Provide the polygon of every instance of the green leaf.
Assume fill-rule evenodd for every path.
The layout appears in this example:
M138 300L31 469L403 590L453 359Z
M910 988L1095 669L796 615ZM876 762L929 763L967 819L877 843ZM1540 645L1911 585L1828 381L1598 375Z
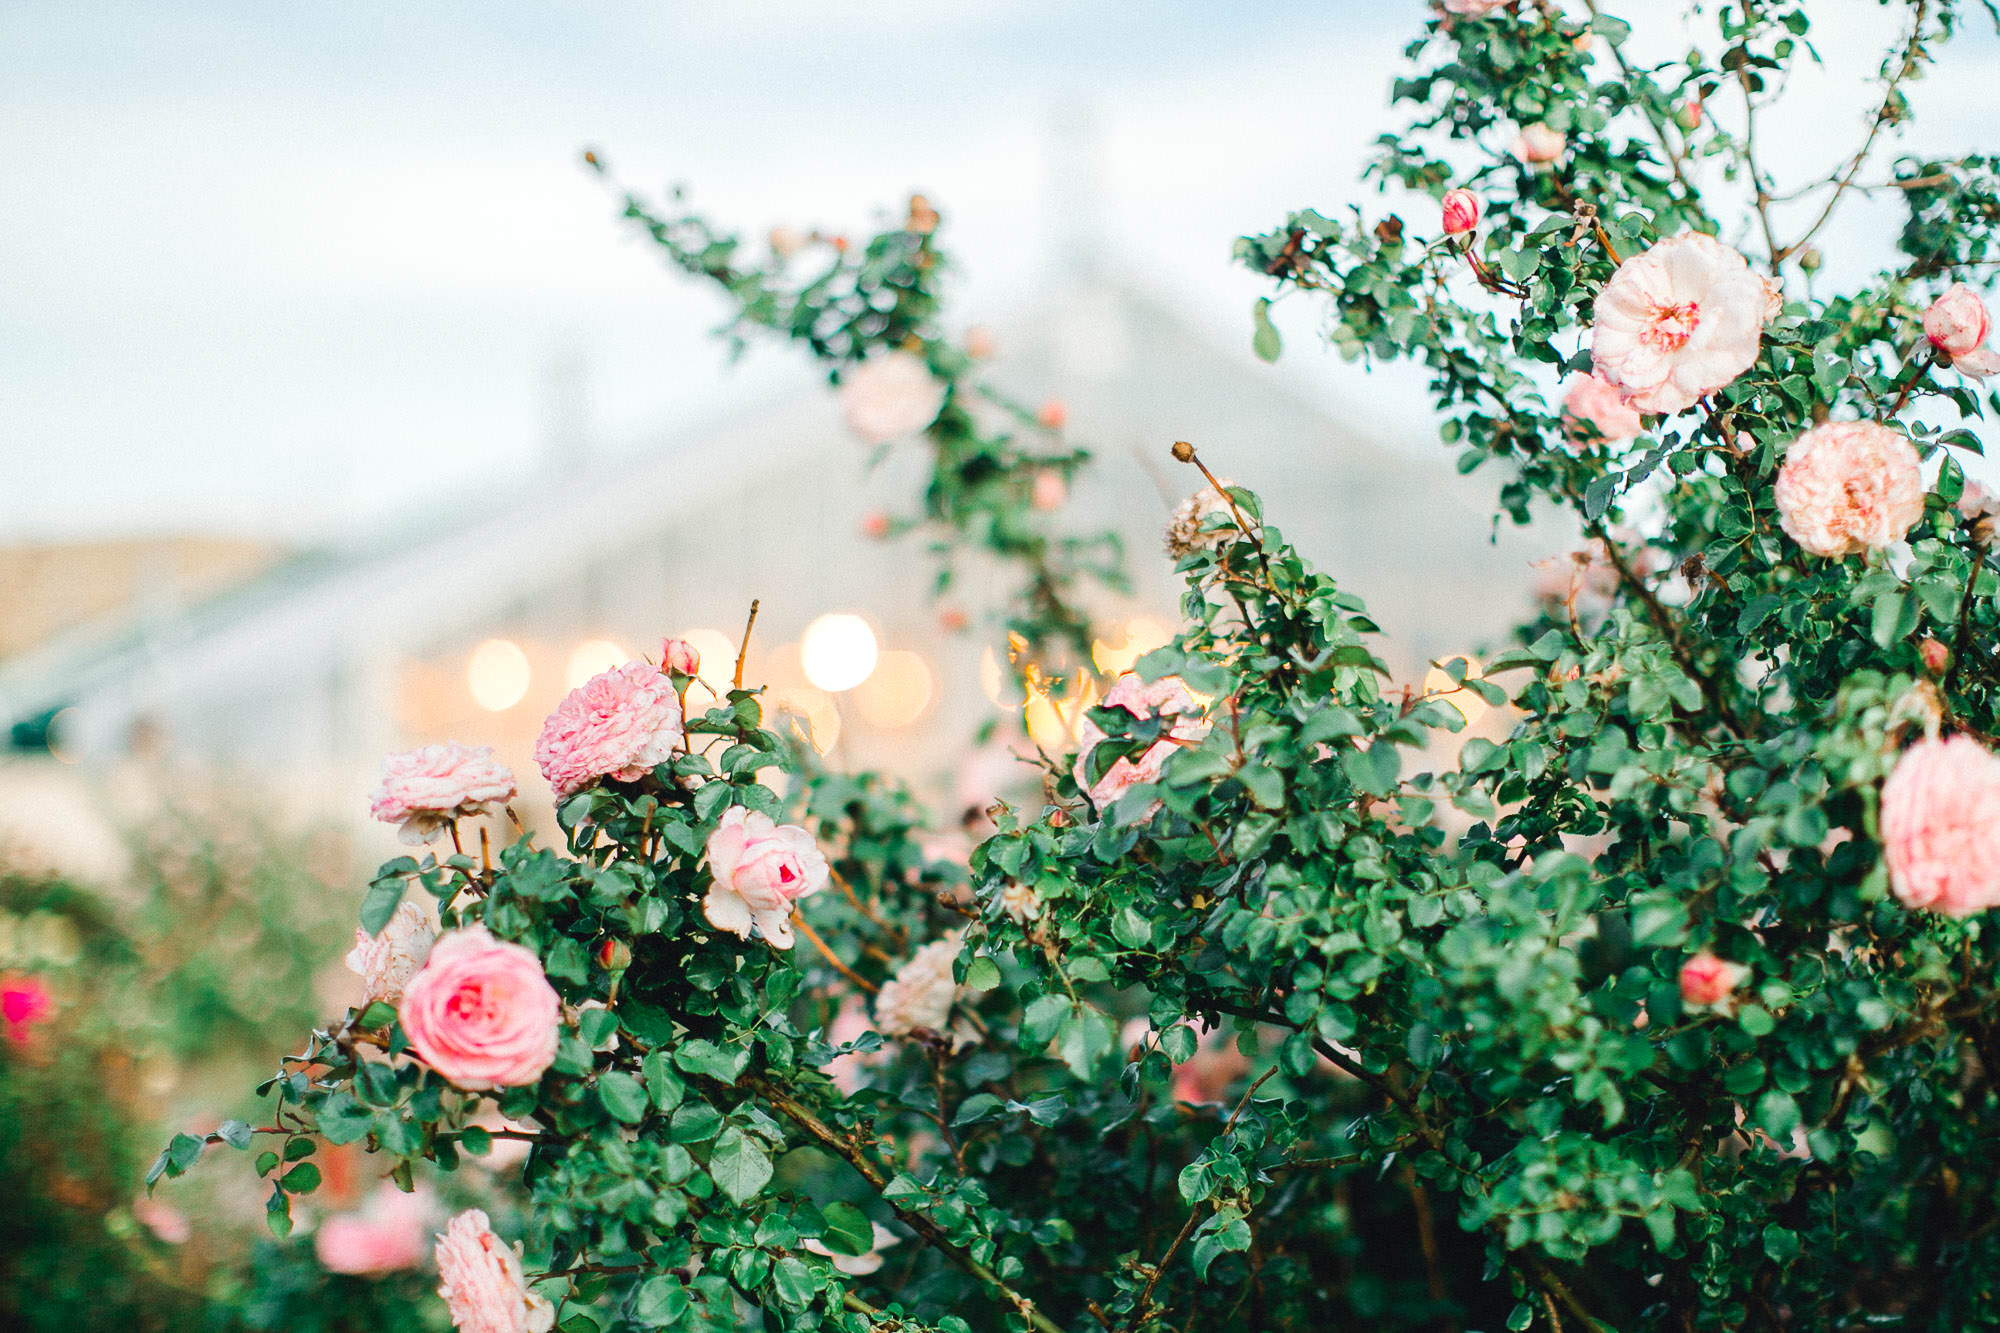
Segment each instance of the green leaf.
M192 1167L200 1157L204 1145L202 1139L183 1133L177 1133L170 1142L167 1149L168 1158L176 1169L176 1174L183 1172Z
M658 1327L670 1326L678 1323L688 1314L689 1302L686 1288L678 1277L664 1275L650 1278L641 1284L634 1296L632 1308L634 1318L642 1324Z
M1093 1079L1098 1065L1110 1055L1115 1045L1115 1031L1109 1017L1087 1005L1077 1004L1063 1020L1057 1035L1058 1052L1077 1079L1087 1082Z
M1282 339L1269 317L1270 299L1258 298L1253 305L1253 351L1258 358L1268 363L1278 360L1282 351Z
M997 962L988 955L976 955L967 962L964 984L966 989L977 992L991 991L1001 984L1002 977Z
M1915 631L1920 608L1918 602L1901 589L1892 589L1878 594L1873 603L1871 634L1877 646L1886 650Z
M827 1226L818 1238L826 1248L840 1255L857 1256L869 1253L873 1247L873 1226L866 1214L854 1205L838 1201L825 1205L821 1210Z
M394 914L402 899L407 885L407 880L400 875L374 880L365 896L360 913L361 928L371 935L379 934Z
M709 1175L732 1201L740 1205L757 1195L772 1176L773 1168L768 1156L752 1139L732 1125L717 1139L708 1164Z
M215 1133L225 1143L234 1148L241 1150L248 1149L252 1141L251 1127L244 1121L237 1119L226 1119Z
M267 1202L267 1227L275 1238L283 1240L289 1236L293 1227L289 1197L282 1187L276 1186Z
M690 1072L716 1079L726 1084L733 1084L749 1065L749 1052L742 1047L724 1048L706 1040L697 1038L685 1042L675 1051L674 1060L679 1067Z
M294 1194L310 1194L319 1188L322 1179L319 1167L311 1162L304 1162L295 1166L282 1177L280 1183L285 1190Z
M624 1071L610 1070L598 1076L596 1087L598 1099L608 1113L623 1123L636 1124L643 1120L649 1107L647 1091L639 1079Z

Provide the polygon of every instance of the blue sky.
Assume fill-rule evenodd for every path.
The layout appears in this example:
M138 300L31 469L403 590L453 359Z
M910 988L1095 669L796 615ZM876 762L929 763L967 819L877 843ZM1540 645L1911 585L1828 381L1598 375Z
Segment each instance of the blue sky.
M1354 177L1421 9L1416 3L1177 3L741 0L727 5L595 0L444 5L25 2L0 9L0 301L0 538L135 530L332 531L525 475L538 463L549 368L564 359L587 368L593 434L623 448L806 378L792 358L770 352L731 370L706 335L721 313L713 297L669 275L615 220L610 198L575 163L588 143L637 183L687 181L697 203L755 233L779 221L858 228L916 187L943 204L963 275L957 306L966 320L1002 318L1038 270L1051 210L1044 161L1053 109L1088 99L1104 140L1103 207L1127 256L1231 348L1244 344L1254 280L1229 268L1229 241L1304 203L1330 209L1365 197ZM1829 108L1854 121L1873 65L1854 60L1880 11L1851 1L1821 41L1830 61L1776 152L1805 164L1833 152ZM1285 373L1425 435L1407 375L1365 384L1313 347L1299 310ZM1943 133L1979 143L2000 99L1991 37L1979 38L1928 97L1944 109Z

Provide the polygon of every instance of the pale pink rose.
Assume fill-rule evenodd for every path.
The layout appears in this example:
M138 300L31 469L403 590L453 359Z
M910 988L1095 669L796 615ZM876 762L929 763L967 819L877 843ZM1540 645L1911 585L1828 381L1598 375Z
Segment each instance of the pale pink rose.
M5 1037L11 1043L24 1045L32 1036L34 1028L47 1021L54 1014L54 1000L46 984L40 977L28 975L0 978L0 1024L4 1024Z
M1101 808L1136 786L1158 781L1166 761L1184 743L1195 742L1208 731L1196 703L1178 677L1169 676L1147 685L1134 673L1127 673L1106 691L1101 707L1124 709L1138 719L1173 716L1167 735L1155 742L1135 760L1120 756L1094 784L1088 779L1090 755L1107 736L1086 714L1077 731L1081 749L1073 769L1075 780Z
M756 932L777 948L790 949L795 941L789 922L797 900L820 890L829 880L829 865L809 831L797 825L776 825L769 816L739 806L730 808L707 839L705 859L714 880L704 900L704 912L711 925L749 940Z
M1634 408L1642 412L1677 412L1730 383L1755 362L1776 289L1751 271L1740 253L1704 234L1691 232L1667 239L1624 261L1596 299L1592 349L1595 371L1623 391Z
M1036 418L1038 424L1050 430L1061 430L1068 422L1068 409L1066 403L1058 398L1052 398L1045 401L1037 411Z
M1561 157L1566 147L1566 138L1563 133L1541 123L1535 123L1522 128L1509 148L1510 154L1523 163L1533 167L1552 163Z
M399 837L404 843L419 844L432 840L459 818L476 817L504 805L516 795L516 782L510 770L495 760L492 749L444 742L385 758L383 779L371 794L371 815L379 821L400 824Z
M957 992L952 966L961 949L961 932L954 931L920 948L881 989L875 1001L876 1029L888 1036L904 1036L922 1030L944 1034Z
M1564 433L1567 438L1578 443L1603 442L1620 442L1634 438L1643 428L1641 416L1627 401L1618 387L1595 373L1575 380L1563 399Z
M1983 378L2000 371L2000 355L1985 346L1990 329L1990 316L1984 301L1964 283L1954 283L1928 308L1922 320L1927 338L1938 351L1950 358L1953 368L1966 375Z
M1707 1007L1722 1004L1747 979L1750 969L1743 965L1725 961L1705 950L1685 960L1679 974L1678 983L1684 1004L1690 1007Z
M1471 17L1483 16L1507 5L1512 0L1439 0L1446 12L1457 15Z
M432 1205L429 1190L421 1188L407 1195L390 1183L379 1186L359 1210L333 1215L322 1221L314 1232L314 1248L321 1265L331 1272L354 1275L380 1274L419 1267L427 1254L427 1229Z
M1917 453L1904 435L1874 422L1826 423L1809 429L1789 446L1774 489L1781 527L1808 552L1831 559L1862 551L1885 549L1902 539L1923 513L1925 495Z
M660 652L660 665L662 670L676 672L689 677L699 674L700 658L698 650L690 643L683 639L669 637L663 640Z
M357 928L354 948L344 957L347 968L363 980L363 1008L371 1001L398 1002L408 984L428 958L438 933L438 924L432 912L421 901L405 899L379 934L372 936Z
M1468 189L1458 188L1450 191L1443 198L1441 210L1443 232L1448 235L1457 235L1471 232L1478 226L1482 211L1481 200Z
M435 1258L442 1283L438 1293L446 1300L454 1326L462 1333L547 1333L554 1323L555 1306L527 1288L518 1245L509 1246L494 1233L486 1213L474 1207L453 1217L435 1246Z
M668 676L641 660L605 670L570 692L546 721L536 746L536 761L558 797L567 796L603 777L632 783L669 759L684 734L682 709Z
M879 1270L885 1261L882 1251L901 1242L900 1237L879 1223L872 1223L872 1248L867 1254L856 1256L836 1254L816 1238L808 1238L802 1243L805 1250L828 1258L835 1269L850 1276L867 1276Z
M159 1199L142 1195L133 1201L130 1211L135 1219L143 1225L161 1242L172 1245L185 1244L192 1236L191 1222L185 1213Z
M1044 468L1037 471L1034 477L1031 490L1031 504L1036 510L1047 511L1059 508L1068 498L1068 483L1060 472L1051 468Z
M797 227L786 225L772 227L767 238L769 247L775 257L782 261L791 257L803 249L810 239L808 235Z
M868 444L884 444L916 434L931 424L942 408L949 386L933 375L922 355L899 350L854 365L843 371L839 393L847 425L854 434Z
M534 952L518 945L498 941L480 924L449 931L438 940L424 966L407 986L398 1013L414 1052L451 1083L470 1092L533 1084L554 1060L558 1042L560 1002Z
M1971 738L1957 736L1944 740L1922 739L1903 754L1881 791L1880 829L1893 892L1907 906L1963 917L2000 904L2000 761Z

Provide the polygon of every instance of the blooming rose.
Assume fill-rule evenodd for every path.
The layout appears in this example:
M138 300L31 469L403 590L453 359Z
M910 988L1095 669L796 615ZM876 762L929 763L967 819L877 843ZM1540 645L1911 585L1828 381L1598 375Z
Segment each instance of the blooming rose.
M5 1036L11 1043L22 1044L29 1039L34 1028L52 1016L54 1006L52 997L44 981L37 976L18 976L0 980L0 1023L4 1023Z
M511 800L517 791L512 771L495 760L492 749L445 742L385 758L383 779L371 794L371 814L379 821L400 824L399 839L417 845L431 840L458 818L478 816Z
M1874 422L1824 423L1805 432L1789 446L1775 483L1775 497L1781 526L1807 551L1831 559L1868 549L1881 550L1902 539L1923 513L1924 490L1917 453L1904 435Z
M1570 440L1582 443L1596 441L1617 442L1631 439L1643 429L1641 416L1627 401L1618 387L1595 373L1575 380L1564 399L1564 433Z
M669 758L684 734L681 706L668 677L646 662L631 662L600 673L569 693L547 720L536 745L536 761L558 797L565 797L601 778L635 782Z
M1684 1003L1692 1008L1718 1005L1725 1001L1748 976L1750 970L1743 965L1725 961L1706 950L1686 959L1679 973L1679 987Z
M1479 198L1467 189L1458 188L1447 192L1442 202L1442 226L1446 235L1456 235L1470 232L1476 228L1480 220L1482 208Z
M357 928L354 948L344 957L347 968L363 979L363 1006L372 1001L395 1003L428 957L439 932L434 915L417 901L407 900L400 905L379 934L372 936Z
M1893 892L1908 907L1933 909L1958 918L2000 904L2000 760L1970 738L1959 736L1944 740L1923 739L1906 751L1883 786L1880 815L1881 834Z
M899 1243L900 1237L879 1223L872 1223L872 1248L868 1253L857 1256L836 1254L814 1237L803 1241L803 1249L827 1257L835 1269L850 1276L866 1276L879 1270L885 1261L883 1250Z
M660 653L660 665L662 670L676 672L688 676L698 675L701 658L698 651L691 643L683 639L669 637L663 640Z
M399 1008L400 1021L416 1053L446 1079L463 1090L480 1091L535 1083L553 1060L557 1049L560 1003L536 955L522 946L496 941L483 925L474 925L451 931L438 940L425 964L407 986Z
M1509 153L1525 164L1535 166L1554 162L1562 156L1566 146L1566 136L1543 123L1535 123L1522 128L1509 149Z
M899 1036L922 1030L945 1033L950 1011L958 993L952 967L961 947L961 932L954 931L920 948L892 979L883 985L875 1001L876 1026L884 1035Z
M918 433L935 420L944 403L948 386L932 374L926 361L914 352L898 351L859 363L844 371L839 393L848 428L866 443L883 444Z
M1073 769L1076 782L1099 806L1108 805L1133 787L1158 780L1168 757L1184 743L1196 740L1207 731L1196 704L1179 678L1170 676L1149 684L1129 672L1108 689L1101 704L1107 708L1122 708L1138 719L1173 716L1168 732L1134 760L1121 755L1093 784L1088 777L1091 753L1107 736L1086 714L1077 731L1082 748Z
M1953 368L1964 374L1982 378L2000 371L2000 355L1985 346L1990 327L1990 316L1984 301L1964 283L1955 283L1930 306L1923 317L1923 326L1930 343L1951 360Z
M1441 0L1442 7L1449 13L1462 16L1479 17L1505 6L1511 0Z
M462 1333L547 1333L554 1323L555 1306L527 1288L518 1245L509 1247L493 1232L488 1216L476 1207L454 1217L436 1243L435 1257L442 1283L438 1293L446 1299L454 1326Z
M430 1200L427 1192L404 1193L387 1182L378 1188L360 1210L327 1217L314 1232L314 1248L321 1265L332 1272L357 1275L383 1273L414 1268L421 1264L426 1254L426 1231Z
M789 922L796 900L823 889L829 878L828 864L809 831L797 825L776 825L769 816L739 806L728 809L706 843L706 861L714 880L702 904L710 924L749 940L754 930L776 947L790 949L795 941Z
M1663 241L1623 262L1596 299L1592 349L1596 372L1623 391L1632 406L1642 412L1678 412L1733 381L1756 360L1765 322L1775 313L1776 288L1751 271L1740 253L1704 234L1689 232Z

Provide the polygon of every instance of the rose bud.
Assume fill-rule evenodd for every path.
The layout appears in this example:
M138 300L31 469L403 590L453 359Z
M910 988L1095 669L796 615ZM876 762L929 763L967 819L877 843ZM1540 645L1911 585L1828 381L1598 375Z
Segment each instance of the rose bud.
M693 645L682 639L669 637L663 641L661 649L660 666L667 671L687 676L698 675L700 655Z
M888 535L890 528L890 521L887 515L880 511L870 511L863 516L860 523L860 529L863 535L872 539L882 539Z
M608 938L598 948L595 955L599 967L604 970L614 972L622 972L630 966L632 954L628 945L614 938Z
M1919 643L1919 651L1926 669L1933 674L1942 674L1948 666L1950 659L1949 649L1941 642L1933 637L1927 637Z
M1725 961L1705 950L1685 960L1679 975L1679 986L1684 1003L1691 1007L1708 1007L1724 1002L1749 974L1749 969L1743 965Z
M1479 199L1467 189L1457 188L1447 193L1442 202L1442 223L1444 232L1448 235L1457 235L1470 232L1478 226L1482 211Z
M1061 430L1066 423L1068 414L1066 404L1060 399L1052 398L1043 403L1037 412L1036 419L1039 425L1050 430Z

